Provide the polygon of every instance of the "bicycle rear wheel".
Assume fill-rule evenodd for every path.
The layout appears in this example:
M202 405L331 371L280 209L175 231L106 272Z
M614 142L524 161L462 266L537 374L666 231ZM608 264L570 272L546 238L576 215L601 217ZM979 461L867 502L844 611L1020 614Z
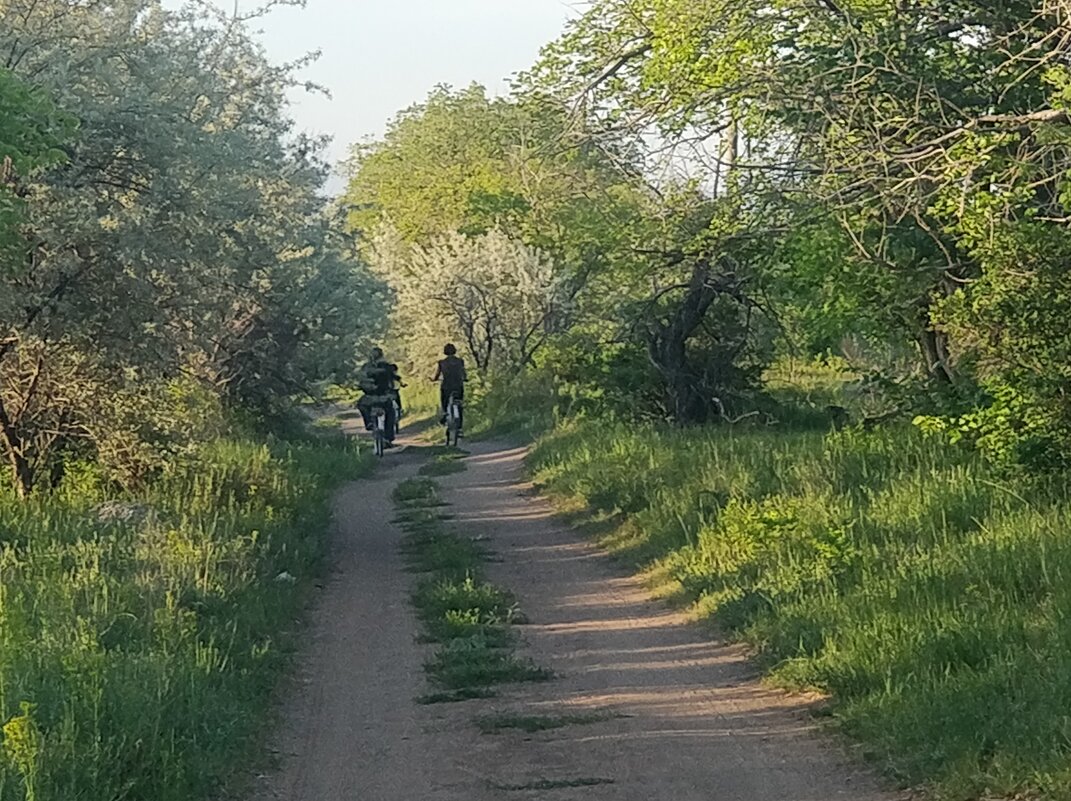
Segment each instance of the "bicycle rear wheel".
M379 411L375 416L373 425L374 431L374 453L378 458L384 455L386 439L386 424L385 413Z

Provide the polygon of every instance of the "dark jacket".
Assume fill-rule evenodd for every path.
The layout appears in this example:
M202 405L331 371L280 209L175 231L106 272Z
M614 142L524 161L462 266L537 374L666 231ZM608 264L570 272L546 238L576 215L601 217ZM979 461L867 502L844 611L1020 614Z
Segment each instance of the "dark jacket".
M362 368L359 383L361 390L366 394L379 396L388 395L393 389L395 382L400 380L397 370L397 366L383 360L367 362Z

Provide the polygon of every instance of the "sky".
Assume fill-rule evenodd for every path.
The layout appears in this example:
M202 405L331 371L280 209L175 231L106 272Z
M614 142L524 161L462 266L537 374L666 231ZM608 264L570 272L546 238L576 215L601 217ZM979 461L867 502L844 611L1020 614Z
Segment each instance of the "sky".
M330 156L335 162L346 157L350 144L381 135L395 113L423 99L440 82L460 87L475 81L484 85L492 95L507 93L509 76L534 64L541 47L558 36L568 19L576 16L575 0L308 0L306 9L280 8L255 24L273 61L287 61L319 49L321 58L301 75L329 89L331 98L295 92L292 113L300 129L334 136ZM242 8L249 9L262 5L261 0L239 0ZM216 0L222 6L233 9L233 0Z

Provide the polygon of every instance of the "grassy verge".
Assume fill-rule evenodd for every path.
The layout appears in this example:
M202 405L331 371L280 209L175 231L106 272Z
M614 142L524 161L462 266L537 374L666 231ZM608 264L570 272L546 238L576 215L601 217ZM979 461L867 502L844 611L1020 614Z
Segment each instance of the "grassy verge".
M836 716L880 764L908 784L932 784L940 797L956 799L1035 793L1051 799L1071 797L1068 710L1071 706L1071 500L1065 490L1005 483L972 457L907 429L870 433L846 431L835 434L726 430L663 431L590 422L555 432L539 442L530 462L540 484L615 523L605 544L646 571L663 590L754 646L762 663L784 684L830 692Z
M484 580L481 569L488 556L480 543L463 536L447 525L441 512L442 502L435 482L426 477L401 482L393 493L400 523L407 533L401 545L411 570L420 575L411 600L423 628L423 639L439 646L424 667L436 691L417 700L427 703L457 701L492 696L492 687L499 683L547 680L551 673L516 654L517 639L512 626L524 620L512 595Z
M140 497L109 500L83 480L81 489L20 501L0 496L0 710L4 744L0 752L0 800L120 799L187 801L216 794L237 759L247 755L264 723L266 703L287 661L294 616L300 611L310 582L319 570L328 518L327 497L333 484L362 472L367 464L350 445L332 442L266 445L251 441L224 441L202 453L198 461L158 481Z

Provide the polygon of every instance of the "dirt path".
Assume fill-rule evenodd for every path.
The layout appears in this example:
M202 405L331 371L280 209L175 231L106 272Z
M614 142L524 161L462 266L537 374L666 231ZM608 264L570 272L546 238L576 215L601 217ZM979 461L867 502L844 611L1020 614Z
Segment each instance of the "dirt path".
M390 454L378 478L347 487L337 498L334 573L316 610L309 648L278 744L282 759L279 772L263 779L254 801L478 801L504 799L651 801L884 801L891 799L812 728L797 701L761 687L739 649L712 642L682 617L649 600L638 582L623 577L603 554L554 520L545 501L532 497L521 473L521 451L491 444L475 445L466 472L440 480L461 526L486 539L499 560L490 566L491 579L516 593L533 624L523 627L527 654L560 676L552 682L508 688L496 699L424 707L413 700L426 689L421 667L427 651L415 641L416 627L406 600L412 577L404 572L397 548L400 533L391 523L390 489L416 471L420 453ZM601 721L533 734L515 733L479 734L472 719L489 713L550 715L605 712Z

